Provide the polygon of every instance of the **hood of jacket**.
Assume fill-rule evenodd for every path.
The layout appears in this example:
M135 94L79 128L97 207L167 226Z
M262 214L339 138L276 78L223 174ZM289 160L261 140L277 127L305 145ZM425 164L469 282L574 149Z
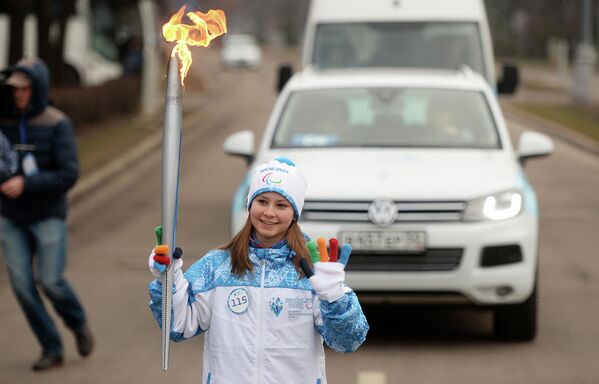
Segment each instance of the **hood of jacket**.
M29 109L26 114L27 117L31 117L36 116L43 112L48 105L49 79L49 73L46 65L40 58L27 58L19 61L15 66L10 69L10 73L17 71L25 73L30 79L32 83L32 96ZM13 104L14 113L16 109Z

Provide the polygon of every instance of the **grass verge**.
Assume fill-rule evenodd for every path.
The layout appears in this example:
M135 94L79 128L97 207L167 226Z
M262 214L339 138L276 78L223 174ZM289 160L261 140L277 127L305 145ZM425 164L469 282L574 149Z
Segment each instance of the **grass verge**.
M599 108L595 106L556 105L550 104L529 103L525 102L517 102L512 104L515 107L524 111L545 119L550 120L565 126L586 136L594 140L599 142Z

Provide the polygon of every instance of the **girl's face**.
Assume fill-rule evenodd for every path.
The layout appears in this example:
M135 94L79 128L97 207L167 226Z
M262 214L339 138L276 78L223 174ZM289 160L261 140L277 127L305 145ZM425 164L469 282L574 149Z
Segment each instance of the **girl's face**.
M287 230L291 224L294 216L294 211L290 203L281 195L275 192L266 192L257 196L253 201L250 208L249 214L251 222L256 232L257 239L263 246L268 247L272 246L285 237Z

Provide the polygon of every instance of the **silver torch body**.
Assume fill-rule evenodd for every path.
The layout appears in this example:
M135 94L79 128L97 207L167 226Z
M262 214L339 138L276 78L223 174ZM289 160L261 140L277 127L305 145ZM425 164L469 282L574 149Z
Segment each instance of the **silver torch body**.
M179 72L179 65L176 57L171 57L168 66L165 103L163 143L161 206L162 243L168 246L171 258L175 248L178 207L178 195L180 160L180 155L182 132L182 91ZM173 272L171 263L162 277L162 371L168 370L172 303Z

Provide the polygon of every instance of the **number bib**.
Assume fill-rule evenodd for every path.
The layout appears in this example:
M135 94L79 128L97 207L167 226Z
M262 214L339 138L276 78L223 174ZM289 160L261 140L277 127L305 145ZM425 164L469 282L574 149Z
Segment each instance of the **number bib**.
M230 293L228 297L227 303L229 310L236 314L241 314L247 311L249 304L249 296L247 290L244 288L237 288Z

